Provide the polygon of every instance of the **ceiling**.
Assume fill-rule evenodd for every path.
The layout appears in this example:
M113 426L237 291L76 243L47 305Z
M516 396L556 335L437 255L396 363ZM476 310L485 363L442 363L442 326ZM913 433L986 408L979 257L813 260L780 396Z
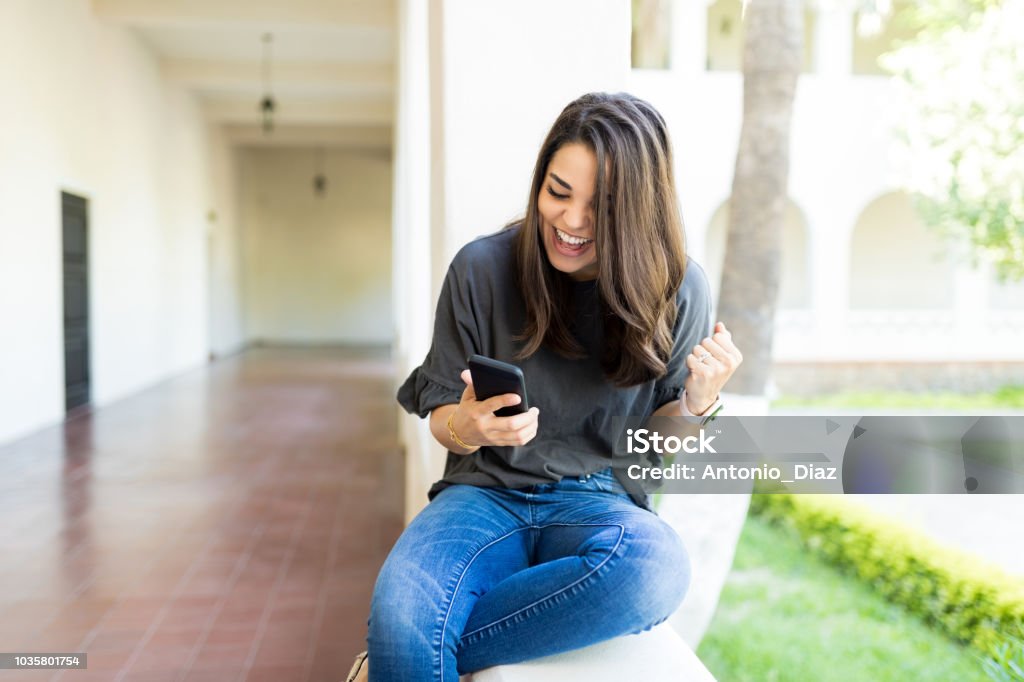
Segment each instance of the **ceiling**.
M159 58L165 78L196 93L209 120L222 126L236 143L250 145L314 145L379 147L390 145L395 90L396 12L393 0L92 0L93 11L99 19L132 28ZM272 135L265 135L260 128L259 101L263 96L263 35L270 33L270 85L277 104Z

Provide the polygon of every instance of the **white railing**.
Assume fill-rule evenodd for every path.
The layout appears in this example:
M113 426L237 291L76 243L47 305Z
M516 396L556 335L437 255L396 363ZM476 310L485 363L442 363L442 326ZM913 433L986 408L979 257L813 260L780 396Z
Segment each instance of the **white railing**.
M827 317L805 310L784 310L777 313L775 326L774 355L777 360L793 362L825 362L870 360L904 362L1024 362L1024 311L979 311L976 317L967 318L948 310L895 310L831 311Z

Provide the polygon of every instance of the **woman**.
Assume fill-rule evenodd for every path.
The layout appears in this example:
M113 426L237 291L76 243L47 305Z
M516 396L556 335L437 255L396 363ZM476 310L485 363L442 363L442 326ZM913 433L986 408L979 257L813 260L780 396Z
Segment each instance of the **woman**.
M650 104L630 95L596 93L578 98L561 113L539 151L525 219L462 247L450 267L438 302L432 349L400 389L398 398L404 409L430 419L431 433L448 451L444 477L429 489L430 502L397 540L376 581L369 623L369 666L357 659L350 680L367 674L373 682L455 682L461 674L569 650L649 628L667 618L680 604L689 582L688 557L676 533L651 510L646 492L612 463L615 416L706 415L717 409L719 393L742 359L723 324L711 329L709 288L703 270L686 258L674 184L670 143L664 120ZM518 364L525 374L530 411L500 418L493 411L520 401L512 394L477 401L465 362L474 353Z

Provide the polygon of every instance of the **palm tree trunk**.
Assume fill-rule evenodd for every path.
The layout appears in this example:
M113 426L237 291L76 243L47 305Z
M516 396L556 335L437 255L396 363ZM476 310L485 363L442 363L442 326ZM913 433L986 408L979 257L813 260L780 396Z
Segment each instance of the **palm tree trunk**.
M743 120L729 208L728 232L720 293L718 317L727 323L744 354L744 362L730 381L729 391L746 395L764 395L771 368L774 319L779 288L783 221L786 208L792 110L803 51L803 0L750 0L745 13L745 38L743 58L744 98Z

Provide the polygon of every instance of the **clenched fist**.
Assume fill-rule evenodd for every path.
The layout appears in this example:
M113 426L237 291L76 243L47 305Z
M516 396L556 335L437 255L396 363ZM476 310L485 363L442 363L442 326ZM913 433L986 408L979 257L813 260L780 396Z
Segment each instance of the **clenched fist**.
M704 339L686 358L686 364L690 373L684 384L687 407L692 414L701 415L715 402L726 383L742 362L742 354L733 342L731 334L722 322L718 322L714 328L713 335Z

